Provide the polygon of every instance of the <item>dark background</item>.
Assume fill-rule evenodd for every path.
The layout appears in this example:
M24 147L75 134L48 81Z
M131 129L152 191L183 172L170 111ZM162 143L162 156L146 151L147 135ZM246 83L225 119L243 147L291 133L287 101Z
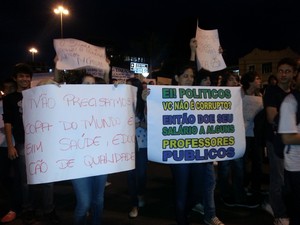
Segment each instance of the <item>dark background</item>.
M64 38L74 38L88 42L95 45L114 48L118 52L127 53L131 55L151 57L153 64L159 64L163 59L178 57L188 58L189 54L189 39L195 36L197 22L199 18L199 26L203 29L218 29L221 44L224 50L224 59L228 66L238 64L238 59L256 48L267 50L278 50L289 47L300 53L300 34L299 29L300 23L299 2L292 0L257 0L249 1L225 0L197 1L175 0L171 1L167 0L106 0L69 0L59 2L48 0L3 0L1 4L0 22L1 26L1 49L2 55L0 63L0 78L10 75L12 66L17 62L32 61L32 55L28 51L30 47L36 47L39 51L35 56L35 62L42 62L52 66L55 53L53 46L53 39L60 38L60 16L53 13L54 8L61 3L70 10L70 16L63 16Z

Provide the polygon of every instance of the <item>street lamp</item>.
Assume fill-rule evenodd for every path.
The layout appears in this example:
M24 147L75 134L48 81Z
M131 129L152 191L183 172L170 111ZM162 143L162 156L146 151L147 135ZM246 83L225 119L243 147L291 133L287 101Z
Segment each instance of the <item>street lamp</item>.
M29 50L29 51L32 55L32 60L34 63L34 55L39 52L38 51L36 48L32 48L30 49Z
M62 6L58 6L58 7L54 9L54 13L56 14L60 14L60 20L61 34L61 38L63 38L63 14L66 15L70 14L69 13L69 10L65 8Z

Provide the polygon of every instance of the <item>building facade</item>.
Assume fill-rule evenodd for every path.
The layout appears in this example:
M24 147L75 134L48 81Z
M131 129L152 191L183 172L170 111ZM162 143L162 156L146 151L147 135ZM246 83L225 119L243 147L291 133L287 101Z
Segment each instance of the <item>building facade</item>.
M263 83L267 83L268 77L273 74L275 75L277 68L277 64L279 60L285 57L295 58L300 64L300 55L292 50L292 49L288 47L288 48L282 50L276 51L261 50L256 48L251 52L243 57L242 56L239 60L239 74L242 75L246 72L249 71L256 71L261 74Z

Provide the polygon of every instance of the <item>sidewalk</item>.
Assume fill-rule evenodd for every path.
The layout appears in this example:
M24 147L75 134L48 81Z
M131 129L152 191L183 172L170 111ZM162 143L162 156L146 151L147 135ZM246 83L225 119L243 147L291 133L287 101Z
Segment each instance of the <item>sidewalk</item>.
M141 208L139 212L139 216L135 219L129 219L127 215L130 209L130 201L127 189L127 181L126 172L112 174L108 176L108 180L112 184L106 188L103 225L168 225L175 224L174 214L174 210L172 202L172 195L173 191L171 174L168 165L165 165L149 162L147 192L145 197L146 203L145 207ZM273 225L273 219L268 213L259 208L255 209L244 209L224 206L216 197L217 216L227 225ZM55 183L55 197L57 213L61 219L61 225L72 225L72 219L75 202L75 198L70 181L64 181ZM192 225L203 225L203 217L199 214L195 212L191 212L190 220ZM5 197L1 191L0 196L0 215L4 215L3 206ZM18 219L12 222L6 225L22 225L22 221ZM47 223L38 222L33 225L47 225Z

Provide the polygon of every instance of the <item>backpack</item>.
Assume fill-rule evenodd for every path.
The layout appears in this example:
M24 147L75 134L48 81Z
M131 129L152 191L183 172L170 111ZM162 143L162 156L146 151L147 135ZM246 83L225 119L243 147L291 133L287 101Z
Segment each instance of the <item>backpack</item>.
M279 158L283 158L284 156L284 151L285 145L282 141L281 133L280 135L278 132L278 125L279 123L280 111L275 118L274 120L273 127L274 136L273 139L274 152ZM296 99L298 103L298 106L296 115L296 119L297 125L300 121L300 92L295 90L291 91L291 93L292 94L293 94ZM288 152L289 150L289 145L287 150Z

